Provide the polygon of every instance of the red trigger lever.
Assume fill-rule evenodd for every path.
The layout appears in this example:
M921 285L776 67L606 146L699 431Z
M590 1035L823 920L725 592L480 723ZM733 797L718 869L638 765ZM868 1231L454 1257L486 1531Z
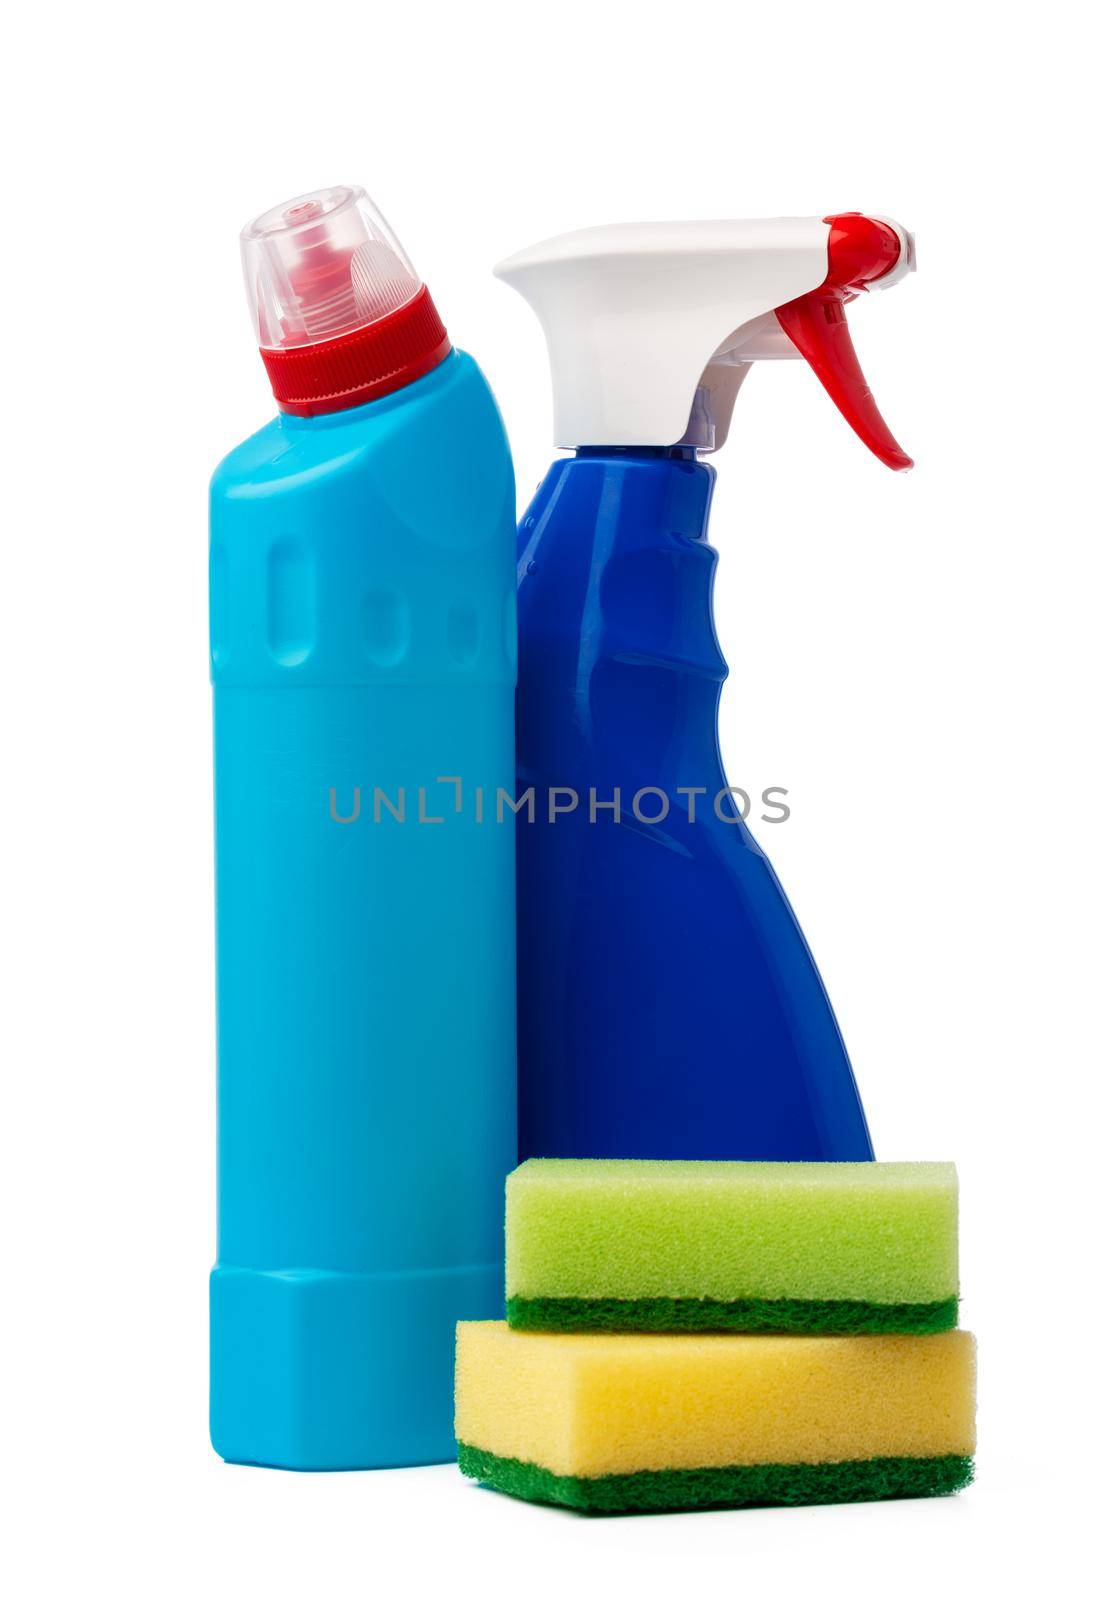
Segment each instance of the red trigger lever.
M831 226L828 246L829 272L820 287L778 308L775 315L786 334L809 364L848 424L881 461L898 472L914 466L887 427L863 374L850 337L844 308L858 293L887 276L898 266L903 245L896 230L886 224L853 212L823 218Z

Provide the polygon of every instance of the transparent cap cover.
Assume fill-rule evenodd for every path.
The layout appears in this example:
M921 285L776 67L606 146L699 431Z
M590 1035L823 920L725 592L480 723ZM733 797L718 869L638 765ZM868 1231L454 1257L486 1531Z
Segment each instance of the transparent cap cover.
M343 186L318 191L284 203L259 216L242 230L241 245L247 293L261 348L279 350L311 345L338 338L375 322L414 299L422 284L395 235L362 188Z

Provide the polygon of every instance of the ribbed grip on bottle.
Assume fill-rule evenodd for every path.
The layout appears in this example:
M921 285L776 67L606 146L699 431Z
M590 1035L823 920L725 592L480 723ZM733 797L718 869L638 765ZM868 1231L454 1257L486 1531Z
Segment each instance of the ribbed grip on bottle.
M300 416L318 415L350 407L393 392L429 372L449 354L452 345L427 288L423 286L412 300L376 321L333 340L278 349L264 348L260 351L280 410Z

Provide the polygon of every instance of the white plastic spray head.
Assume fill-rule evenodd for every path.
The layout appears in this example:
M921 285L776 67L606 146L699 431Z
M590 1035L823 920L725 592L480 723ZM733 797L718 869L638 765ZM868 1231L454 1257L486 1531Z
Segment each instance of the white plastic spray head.
M862 440L889 466L902 470L912 464L886 428L855 360L842 306L858 293L913 270L913 239L897 223L848 213L828 217L613 225L574 232L537 244L501 262L494 273L517 289L534 308L545 331L551 360L557 446L667 446L684 443L709 452L724 444L739 386L755 360L805 358Z

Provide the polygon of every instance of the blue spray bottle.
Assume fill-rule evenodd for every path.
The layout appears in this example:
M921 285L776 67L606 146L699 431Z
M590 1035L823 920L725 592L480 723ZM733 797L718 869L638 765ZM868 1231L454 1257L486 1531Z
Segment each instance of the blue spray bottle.
M556 443L576 453L553 464L519 528L518 965L520 1156L870 1160L870 1140L846 1051L819 975L784 893L736 808L718 753L717 706L726 670L714 632L710 595L716 555L705 539L715 472L698 458L723 444L739 386L756 360L804 357L852 427L883 462L899 471L912 465L882 421L852 350L843 307L861 290L893 284L913 267L913 240L897 223L846 214L818 219L627 225L584 230L524 250L496 270L530 302L545 328L553 370Z
M276 208L243 231L247 287L280 415L221 463L212 484L211 609L215 728L218 1044L218 1259L211 1285L211 1432L216 1450L228 1460L309 1469L400 1465L451 1459L454 1322L502 1314L503 1179L515 1160L513 831L477 821L472 794L512 788L515 621L512 470L501 419L477 365L451 346L431 300L397 241L360 189L331 189Z

